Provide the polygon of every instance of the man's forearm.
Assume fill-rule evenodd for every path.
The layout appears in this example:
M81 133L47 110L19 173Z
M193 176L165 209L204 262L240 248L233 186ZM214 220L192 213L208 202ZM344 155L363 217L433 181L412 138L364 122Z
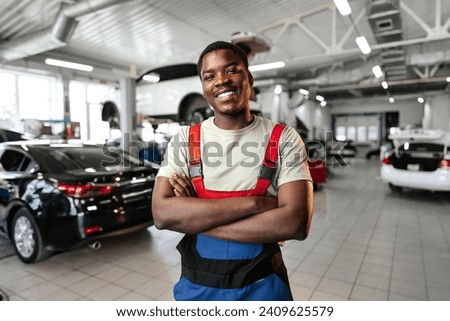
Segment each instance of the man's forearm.
M193 197L175 197L172 188L166 178L158 178L156 182L155 191L153 197L152 207L154 220L156 227L160 229L167 229L188 234L200 233L253 215L259 213L266 211L277 206L277 202L276 198L259 196L251 197L241 197L217 199L201 199Z
M206 232L207 235L219 238L242 242L261 243L277 242L282 240L295 239L302 240L306 238L309 232L313 211L312 183L304 181L300 181L282 185L279 189L279 207L218 227Z
M189 234L194 234L202 232L218 226L223 225L253 214L256 212L256 202L253 198L227 199L203 199L183 197L173 197L165 200L161 205L161 214L158 215L159 210L154 210L154 215L161 218L154 223L158 228L171 230Z
M305 233L307 221L306 218L301 219L294 217L282 208L275 209L236 221L229 224L220 226L205 232L206 235L222 239L226 239L239 242L260 243L270 243L292 239L303 239L306 237ZM307 216L305 212L302 216Z

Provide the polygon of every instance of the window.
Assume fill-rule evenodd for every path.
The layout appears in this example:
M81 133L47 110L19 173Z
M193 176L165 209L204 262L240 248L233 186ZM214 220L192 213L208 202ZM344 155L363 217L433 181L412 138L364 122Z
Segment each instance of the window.
M343 126L338 126L336 129L336 139L342 141L346 140L346 128Z
M365 126L358 126L358 142L366 142L367 140L367 127Z
M18 78L19 100L20 110L20 117L23 119L38 119L42 120L51 119L50 112L50 84L48 79L37 77L20 75Z
M72 121L81 123L81 139L104 143L106 139L110 138L109 126L107 122L102 121L101 115L102 109L102 105L100 104L104 98L115 88L111 86L72 81L69 85L70 113Z
M38 152L34 156L41 166L43 171L51 173L55 173L62 172L74 174L80 172L84 172L89 168L92 172L99 171L104 172L109 167L134 167L145 166L142 160L128 153L124 153L121 149L110 146L106 148L95 146L79 146L59 147L55 146L47 147L45 146L41 147L37 146L33 149Z
M24 127L23 120L27 120L32 119L41 121L48 120L52 123L55 121L62 121L64 116L63 103L61 99L58 100L58 94L62 94L62 87L58 85L57 77L53 76L37 75L29 73L4 71L6 72L0 72L0 86L1 90L0 101L0 126L11 129L22 131Z
M25 157L23 154L16 151L6 150L3 154L0 161L3 169L6 171L19 171L23 160Z
M369 126L368 131L368 140L371 141L378 141L379 137L378 126Z
M0 73L0 86L1 90L0 99L0 126L7 128L14 128L14 121L18 115L17 113L16 96L16 90L15 77L13 74L5 73Z
M351 140L355 141L356 139L356 128L354 126L350 126L348 127L347 128L347 139L350 140Z

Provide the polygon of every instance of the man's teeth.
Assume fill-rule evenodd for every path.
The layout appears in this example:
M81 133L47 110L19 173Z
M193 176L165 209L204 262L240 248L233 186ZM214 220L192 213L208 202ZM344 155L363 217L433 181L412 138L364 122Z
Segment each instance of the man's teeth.
M227 97L235 93L235 91L228 91L224 92L218 95L218 99L219 98Z

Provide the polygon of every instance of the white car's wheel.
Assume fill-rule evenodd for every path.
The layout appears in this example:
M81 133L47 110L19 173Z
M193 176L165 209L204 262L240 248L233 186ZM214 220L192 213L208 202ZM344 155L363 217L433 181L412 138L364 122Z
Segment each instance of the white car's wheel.
M195 124L200 123L211 115L212 113L208 104L203 97L198 96L191 99L184 112L181 118L181 121L190 124Z

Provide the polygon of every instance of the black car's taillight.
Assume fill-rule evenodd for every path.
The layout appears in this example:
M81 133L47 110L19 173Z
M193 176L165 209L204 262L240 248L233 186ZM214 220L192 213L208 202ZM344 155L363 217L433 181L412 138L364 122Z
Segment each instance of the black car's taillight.
M72 197L79 198L85 198L106 195L113 193L113 187L109 185L100 185L84 184L62 183L57 183L57 188L67 195Z

